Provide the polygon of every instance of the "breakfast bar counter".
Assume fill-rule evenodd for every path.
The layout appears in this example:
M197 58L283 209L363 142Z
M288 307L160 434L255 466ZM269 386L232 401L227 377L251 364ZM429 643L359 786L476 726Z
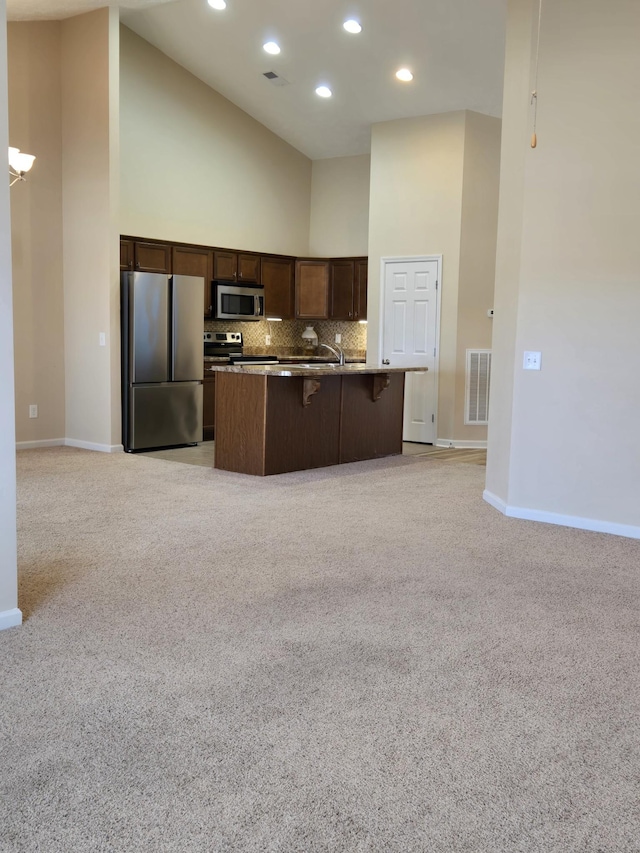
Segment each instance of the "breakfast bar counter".
M306 364L240 365L211 365L209 370L216 373L215 468L241 473L263 476L401 454L405 372L426 371L424 367L391 367L387 365L310 363Z

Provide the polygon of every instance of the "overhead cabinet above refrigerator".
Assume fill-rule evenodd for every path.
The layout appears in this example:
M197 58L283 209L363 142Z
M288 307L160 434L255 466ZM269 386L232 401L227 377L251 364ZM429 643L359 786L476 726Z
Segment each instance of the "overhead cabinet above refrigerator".
M204 279L199 277L123 271L121 285L123 446L127 452L163 447L194 444L202 440L203 359L202 350L202 297Z

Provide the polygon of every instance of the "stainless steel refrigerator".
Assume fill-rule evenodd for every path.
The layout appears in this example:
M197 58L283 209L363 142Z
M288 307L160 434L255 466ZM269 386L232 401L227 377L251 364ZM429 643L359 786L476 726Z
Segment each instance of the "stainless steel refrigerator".
M123 446L127 452L163 447L191 444L202 441L203 373L203 347L202 343L204 279L198 277L138 272L123 272L121 283Z

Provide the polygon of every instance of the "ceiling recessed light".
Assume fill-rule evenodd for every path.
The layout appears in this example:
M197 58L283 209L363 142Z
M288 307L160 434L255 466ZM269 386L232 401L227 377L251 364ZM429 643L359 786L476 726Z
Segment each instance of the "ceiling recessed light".
M223 10L226 8L226 4L225 0L208 0L208 4L215 10Z
M353 19L348 19L343 24L343 28L348 32L353 34L357 34L361 32L362 28L359 22Z
M328 98L332 96L332 91L326 86L318 86L315 91L317 95L324 98Z
M263 48L266 52L270 54L275 55L280 54L281 50L279 46L276 42L270 41L263 44Z
M395 76L400 80L404 82L409 82L413 80L413 74L408 68L402 68L397 71Z

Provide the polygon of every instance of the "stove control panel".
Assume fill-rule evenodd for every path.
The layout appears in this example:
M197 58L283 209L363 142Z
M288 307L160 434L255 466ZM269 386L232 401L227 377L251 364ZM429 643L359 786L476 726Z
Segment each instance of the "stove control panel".
M242 345L242 333L238 332L216 332L204 331L204 342L211 344L229 344Z

